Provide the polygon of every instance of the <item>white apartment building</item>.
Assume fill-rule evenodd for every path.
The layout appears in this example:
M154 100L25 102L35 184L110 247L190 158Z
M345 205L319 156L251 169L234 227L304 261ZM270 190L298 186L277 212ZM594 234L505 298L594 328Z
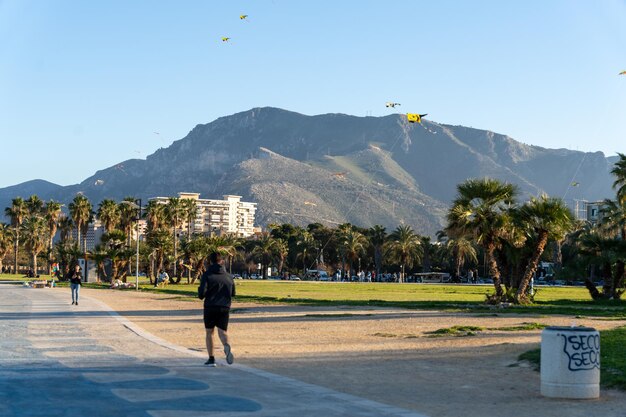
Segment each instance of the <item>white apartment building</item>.
M200 198L200 193L179 192L177 196L181 199L191 199L196 201L197 213L192 229L193 233L199 233L234 234L239 237L249 237L255 233L254 221L257 203L241 202L241 196L229 195L224 195L224 200L204 199ZM156 197L151 199L161 203L166 204L170 197ZM184 223L181 228L181 232L188 230L188 224Z

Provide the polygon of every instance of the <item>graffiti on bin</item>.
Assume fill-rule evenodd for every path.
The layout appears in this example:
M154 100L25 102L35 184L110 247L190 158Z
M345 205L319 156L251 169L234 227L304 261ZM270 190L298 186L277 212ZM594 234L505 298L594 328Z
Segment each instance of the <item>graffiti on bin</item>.
M564 343L563 350L568 357L569 363L567 368L571 371L591 370L595 368L600 369L600 338L598 334L585 334L577 335L567 334L569 335L560 334Z

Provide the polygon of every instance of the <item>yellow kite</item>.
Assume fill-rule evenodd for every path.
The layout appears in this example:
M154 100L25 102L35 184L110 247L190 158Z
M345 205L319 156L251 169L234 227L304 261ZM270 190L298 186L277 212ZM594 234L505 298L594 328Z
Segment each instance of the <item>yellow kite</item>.
M246 20L248 16L249 15L242 14L244 15L240 15L239 18L242 20Z
M231 39L228 37L223 37L221 38L222 42L227 42Z
M426 116L428 115L426 114L417 114L407 113L407 119L409 123L421 123L421 119Z

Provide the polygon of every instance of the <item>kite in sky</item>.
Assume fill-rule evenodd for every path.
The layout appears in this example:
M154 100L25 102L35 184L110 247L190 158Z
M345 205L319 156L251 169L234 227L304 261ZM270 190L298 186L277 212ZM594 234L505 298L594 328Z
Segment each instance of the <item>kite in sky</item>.
M626 75L626 69L625 71L622 71L618 74L621 75Z
M409 123L420 123L421 125L421 119L426 116L428 115L426 114L417 114L407 113L407 119Z
M580 185L580 183L578 182L572 182L571 185L572 187L576 187Z
M240 20L246 20L248 16L249 15L244 14L239 16Z
M228 42L230 39L230 37L223 37L221 38L222 42Z
M389 108L396 108L394 107L399 106L401 105L400 103L392 102L386 102L386 107Z

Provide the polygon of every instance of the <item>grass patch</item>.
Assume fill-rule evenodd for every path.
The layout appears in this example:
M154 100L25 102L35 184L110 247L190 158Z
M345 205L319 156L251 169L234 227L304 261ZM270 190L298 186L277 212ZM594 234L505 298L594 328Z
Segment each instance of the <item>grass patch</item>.
M614 388L622 390L626 390L626 355L624 355L624 345L626 345L626 327L621 327L616 329L600 331L601 341L601 386L607 388ZM528 351L522 354L518 358L519 361L526 361L534 365L536 370L540 370L540 348Z
M373 333L375 334L371 334L371 336L387 338L393 338L397 337L397 335L389 333Z
M548 326L542 323L530 322L525 322L520 325L516 326L509 326L494 328L490 328L487 330L500 331L526 331L539 330L543 329Z
M312 314L305 314L304 317L321 318L332 318L353 317L371 316L374 314L355 314L349 313L327 314L319 313L321 314L310 313Z
M485 328L478 326L453 326L452 327L439 329L426 333L433 337L450 336L459 337L474 336Z

